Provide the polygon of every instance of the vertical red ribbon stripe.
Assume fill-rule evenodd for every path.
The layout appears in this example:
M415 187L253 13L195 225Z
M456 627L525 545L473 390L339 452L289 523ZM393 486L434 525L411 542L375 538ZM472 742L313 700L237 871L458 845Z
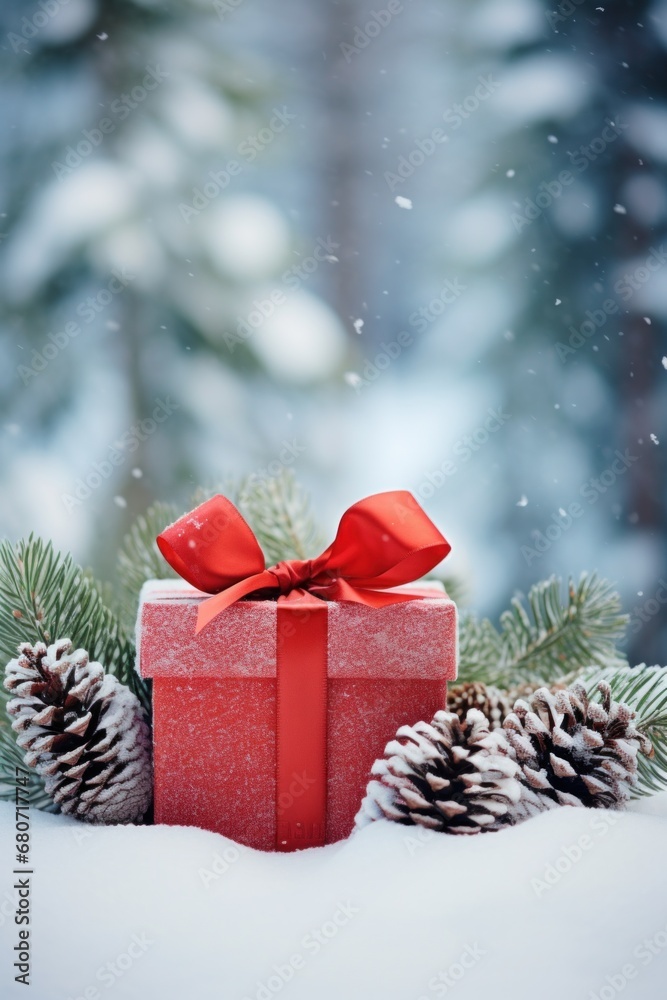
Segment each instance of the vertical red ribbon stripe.
M328 648L327 638L328 616L326 603L308 594L296 592L279 600L277 610L277 707L276 730L276 849L285 852L324 844L326 835L327 762L327 682Z

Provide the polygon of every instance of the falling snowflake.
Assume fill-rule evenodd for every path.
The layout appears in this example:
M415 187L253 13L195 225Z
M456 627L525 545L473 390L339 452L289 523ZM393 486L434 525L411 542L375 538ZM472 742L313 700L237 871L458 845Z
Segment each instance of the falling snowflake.
M364 324L364 320L360 318L353 321L353 325L354 329L357 334L361 335Z
M140 468L136 467L131 470L132 475L135 479L139 479L143 477L143 472Z
M651 440L653 444L658 445L660 443L658 438L654 433L650 433L650 440Z
M516 506L519 507L526 507L528 504L528 499L525 495L525 494L521 496L521 498L517 501Z
M558 297L555 301L555 306L559 306L561 304L562 300L559 298Z
M103 32L99 34L98 33L97 38L101 41L105 41L107 40L109 36L106 32Z
M514 169L510 169L506 171L506 176L509 178L513 178L515 175L515 171Z
M395 203L401 208L409 210L413 208L412 200L408 198L399 195L395 197Z
M127 501L124 497L120 496L114 496L113 501L119 508L123 509L127 507Z
M644 320L647 325L651 325L651 319L648 317L643 317Z
M667 370L667 356L663 356L662 360L662 364L663 368Z
M558 143L558 138L554 135L550 135L547 137L549 143L556 144Z
M344 380L346 384L357 390L363 384L363 380L360 375L351 371L349 371L344 374Z
M615 204L613 209L615 213L622 215L623 215L627 214L627 210L623 205L619 204Z

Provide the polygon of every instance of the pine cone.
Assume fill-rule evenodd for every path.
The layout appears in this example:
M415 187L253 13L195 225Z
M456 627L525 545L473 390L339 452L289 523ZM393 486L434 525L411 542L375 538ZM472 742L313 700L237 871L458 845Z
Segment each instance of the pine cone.
M541 803L530 789L522 786L520 768L512 759L502 731L490 733L488 722L478 709L470 709L464 722L456 714L442 711L436 714L430 725L422 722L399 729L396 739L387 744L384 758L376 761L371 772L377 779L370 782L356 822L357 828L384 817L403 824L417 824L431 829L457 834L471 834L498 829L516 822L547 806Z
M509 688L503 695L509 703L510 707L506 714L508 716L513 710L513 706L518 699L529 700L541 688L546 686L550 692L554 694L560 691L567 689L567 683L562 681L558 681L545 685L538 683L523 683Z
M519 700L504 723L504 732L527 782L540 798L559 804L616 809L621 808L629 796L630 787L637 782L637 753L653 754L649 739L637 730L633 722L636 713L626 705L613 701L609 685L602 681L598 686L603 702L590 702L584 685L578 683L554 694L544 687L539 689L528 702Z
M525 683L504 691L492 685L488 685L482 682L467 682L448 689L448 709L456 713L461 720L465 720L469 708L477 708L487 717L491 730L502 728L505 718L512 712L515 702L519 699L529 699L541 685ZM549 686L549 690L553 692L565 689L566 685L560 681Z
M513 701L506 695L498 689L480 682L469 682L449 688L448 693L448 709L458 715L463 722L466 718L468 711L472 708L479 709L488 721L491 729L497 729L502 727L504 719L512 710Z
M7 704L9 714L16 717L11 727L17 734L17 745L26 752L25 763L44 777L46 792L63 812L92 823L125 823L139 820L149 808L152 794L152 776L149 729L137 697L98 663L89 661L88 655L82 648L73 652L69 639L62 639L47 648L41 641L34 646L25 643L19 647L19 657L7 664L5 686L16 697Z

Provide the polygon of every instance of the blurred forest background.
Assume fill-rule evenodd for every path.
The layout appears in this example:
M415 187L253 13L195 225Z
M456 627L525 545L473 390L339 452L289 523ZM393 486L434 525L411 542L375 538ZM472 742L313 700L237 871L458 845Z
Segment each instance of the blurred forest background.
M126 527L155 497L188 506L197 486L289 467L310 487L327 533L349 502L387 488L411 488L454 545L449 569L463 578L473 605L490 615L537 578L595 568L618 584L631 617L630 652L635 660L664 661L666 628L667 268L667 1L561 0L321 0L170 0L4 0L0 14L0 366L2 475L0 534L16 538L34 529L109 577Z

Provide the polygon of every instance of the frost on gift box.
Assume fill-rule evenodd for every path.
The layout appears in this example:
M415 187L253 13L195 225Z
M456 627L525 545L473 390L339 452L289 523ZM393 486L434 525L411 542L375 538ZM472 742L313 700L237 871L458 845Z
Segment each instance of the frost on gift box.
M440 561L450 548L409 494L381 494L380 499L399 496L424 532L380 516L382 530L377 538L373 526L378 497L363 501L344 514L336 541L317 561L281 564L265 571L262 553L253 552L254 566L229 568L252 534L230 503L219 496L183 518L161 536L161 548L171 564L199 588L177 581L150 581L142 591L138 624L138 670L153 681L153 725L156 822L202 826L254 848L288 850L336 841L349 835L373 763L405 719L428 718L445 705L447 681L455 677L457 648L456 607L437 584L422 588L395 586ZM222 558L228 569L224 581L214 586L209 569ZM352 555L355 520L364 539L363 555ZM350 575L351 558L360 572ZM373 583L385 591L366 589Z

